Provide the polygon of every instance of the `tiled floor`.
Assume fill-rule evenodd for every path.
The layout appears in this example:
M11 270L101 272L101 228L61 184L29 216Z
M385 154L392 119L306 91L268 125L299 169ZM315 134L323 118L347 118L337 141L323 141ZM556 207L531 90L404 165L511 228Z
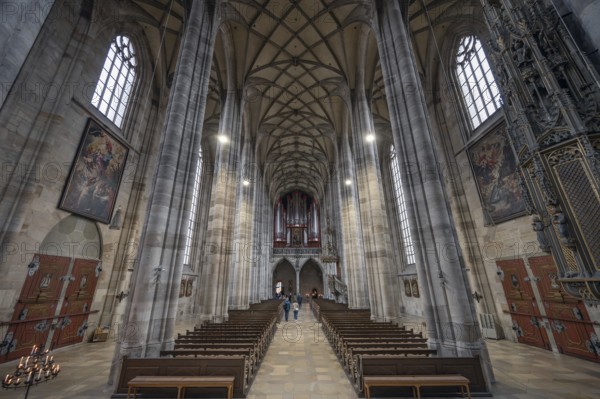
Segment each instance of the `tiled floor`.
M250 390L248 399L353 399L357 397L336 357L308 309L301 309L298 322L282 322ZM600 364L590 362L507 341L497 341L489 340L488 345L496 380L492 391L496 399L600 399ZM61 373L57 379L31 388L28 399L109 399L112 391L106 384L115 342L89 344L53 351L56 361L61 364ZM0 398L21 399L26 394L23 389L8 391L0 390ZM16 363L12 362L0 365L0 377L12 371Z
M281 321L275 340L272 343L250 390L249 399L355 399L357 396L328 342L325 338L311 311L306 307L299 312L298 321L294 321L290 311L290 322Z

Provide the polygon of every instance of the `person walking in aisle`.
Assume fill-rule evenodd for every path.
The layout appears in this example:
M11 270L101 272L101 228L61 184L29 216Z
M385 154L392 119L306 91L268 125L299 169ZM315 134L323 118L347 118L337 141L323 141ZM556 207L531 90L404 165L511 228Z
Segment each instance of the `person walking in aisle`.
M294 316L294 320L298 320L299 305L296 299L297 298L293 298L292 308L293 310Z
M288 321L289 312L291 305L290 301L288 297L287 296L283 306L283 308L285 317L285 321Z

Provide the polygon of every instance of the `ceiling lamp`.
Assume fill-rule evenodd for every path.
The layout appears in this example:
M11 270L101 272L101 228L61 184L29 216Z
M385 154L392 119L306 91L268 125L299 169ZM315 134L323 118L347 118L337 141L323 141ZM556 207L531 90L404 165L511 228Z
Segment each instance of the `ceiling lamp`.
M350 186L352 183L353 182L349 179L348 178L345 182L346 186Z
M229 142L229 138L225 135L223 134L219 134L218 137L219 142L225 144Z
M367 134L365 138L367 142L374 142L375 140L375 135L372 133L368 133L370 134Z

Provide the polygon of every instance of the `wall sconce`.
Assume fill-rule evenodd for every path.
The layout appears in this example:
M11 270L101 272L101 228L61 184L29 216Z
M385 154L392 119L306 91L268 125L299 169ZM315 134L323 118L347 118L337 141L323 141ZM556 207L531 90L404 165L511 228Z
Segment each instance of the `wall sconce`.
M476 291L473 293L472 294L472 298L476 300L479 304L479 301L484 297L481 295Z
M119 301L120 304L122 300L128 296L128 293L124 293L122 290L120 293L116 295L116 297Z

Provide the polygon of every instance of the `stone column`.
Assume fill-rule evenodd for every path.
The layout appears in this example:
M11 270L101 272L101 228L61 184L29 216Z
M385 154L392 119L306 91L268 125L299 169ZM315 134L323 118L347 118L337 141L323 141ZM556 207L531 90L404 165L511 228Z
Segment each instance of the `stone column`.
M248 309L250 302L250 269L255 265L254 252L256 238L254 234L255 192L257 188L254 170L254 157L255 151L254 144L246 127L246 138L243 145L241 166L238 171L237 201L234 226L235 230L234 243L235 253L230 267L231 272L231 289L229 293L230 303L229 308L234 309ZM243 182L248 182L247 186Z
M368 288L363 247L360 239L362 233L359 215L359 204L357 194L353 158L349 144L349 134L346 130L340 142L340 157L338 161L338 168L340 172L338 183L342 240L342 256L348 287L348 304L350 309L369 308ZM347 179L351 184L346 184Z
M367 136L371 135L376 136L370 102L365 85L365 58L367 51L369 31L368 27L363 27L358 41L356 69L355 88L351 96L352 112L352 139L357 190L360 203L359 211L362 230L362 240L364 248L365 264L369 285L369 299L372 319L383 321L396 320L397 316L397 279L391 268L391 244L381 177L380 164L376 141L367 141Z
M249 289L250 295L250 303L258 303L262 299L266 299L262 295L262 283L261 276L265 273L261 273L263 269L263 265L267 263L269 254L267 250L267 244L265 234L265 224L272 223L272 219L268 209L268 203L264 189L262 177L258 169L257 165L254 166L255 180L251 183L255 185L254 190L254 194L253 237L255 245L253 249L254 257L254 261L250 268L250 275L251 281Z
M140 357L157 357L161 349L166 349L173 343L173 333L183 262L184 237L189 219L189 212L180 211L189 207L196 165L191 161L199 147L214 43L214 8L209 1L198 1L193 3L187 24L163 132L163 137L155 173L147 217L142 235L139 257L140 261L132 276L134 282L124 320L124 340L117 350L115 365L119 364L119 356Z
M353 137L356 177L356 182L360 204L359 212L362 229L362 239L364 250L365 264L369 285L369 299L372 317L379 321L387 321L396 319L397 290L395 290L397 278L391 271L391 259L389 229L386 215L376 143L365 141L366 134L374 134L374 128L369 101L364 92L364 87L359 87L352 98L354 120Z
M272 275L273 262L272 258L273 244L273 204L266 188L264 172L261 177L261 187L263 202L263 211L264 213L261 231L262 231L262 241L261 256L259 264L259 275L258 279L261 290L261 300L273 298Z
M219 142L216 152L214 173L206 243L206 249L203 261L203 270L200 283L202 295L200 306L200 321L210 320L216 322L221 322L227 319L228 293L231 262L234 258L235 248L233 240L237 189L241 183L238 179L238 166L241 143L241 120L240 100L233 83L227 93L222 109L219 127L219 134L227 137L227 142ZM235 75L233 71L228 75Z
M395 145L400 162L417 262L417 268L430 343L442 356L471 356L479 354L487 355L481 337L462 259L449 209L441 175L436 168L438 164L421 86L414 62L414 55L398 2L377 0L378 14L374 25L377 37Z

